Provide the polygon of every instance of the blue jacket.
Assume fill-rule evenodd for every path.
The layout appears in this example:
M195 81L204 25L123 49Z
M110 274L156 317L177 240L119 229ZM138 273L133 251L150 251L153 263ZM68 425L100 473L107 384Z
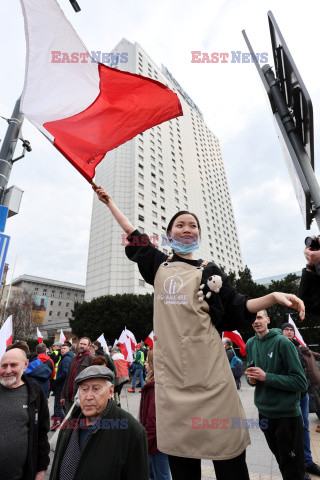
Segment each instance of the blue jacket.
M68 372L69 366L71 359L75 355L72 351L68 351L65 355L62 356L58 367L58 371L56 377L56 383L55 381L56 390L61 391L62 391L63 386Z
M40 359L38 359L36 355L32 355L29 359L29 364L24 374L31 380L39 384L43 390L45 395L48 397L49 395L49 388L50 378L52 370L46 363L42 363Z

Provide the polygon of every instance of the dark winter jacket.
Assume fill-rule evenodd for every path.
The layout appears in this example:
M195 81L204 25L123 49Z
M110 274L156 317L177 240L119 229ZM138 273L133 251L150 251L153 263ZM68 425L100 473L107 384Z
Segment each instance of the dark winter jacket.
M305 302L306 312L320 317L320 263L317 264L318 269L316 274L305 269L302 270L302 275L298 293L298 296Z
M50 367L48 368L52 368L52 372L50 378L50 380L54 378L56 373L55 369L55 365L53 361L50 357L49 355L45 354L38 354L37 357L42 361L40 362L45 363Z
M43 391L47 398L49 394L49 388L50 378L52 373L52 369L48 363L44 363L38 358L36 354L32 354L28 356L29 361L29 365L24 373L29 379L39 384L43 390Z
M155 381L150 381L144 385L141 394L140 406L139 413L139 418L141 423L144 427L147 433L148 445L148 454L153 455L159 453L159 450L157 449L156 430L156 421L155 398Z
M74 381L78 374L86 368L91 365L94 356L88 351L81 355L74 356L70 361L67 375L64 384L61 394L61 399L66 399L70 402L74 400L74 397L77 391L77 387ZM72 383L72 396L70 396L70 386Z
M68 372L69 365L71 360L75 355L72 351L68 351L65 355L61 356L61 360L60 360L56 377L56 381L55 385L56 391L61 392Z
M300 350L303 356L305 364L305 372L308 380L311 386L320 385L320 374L318 366L316 362L316 360L320 360L320 354L312 351L307 347L300 346Z
M47 469L50 461L49 456L50 448L48 440L48 434L50 427L48 405L47 400L40 386L36 383L32 381L24 374L22 378L26 385L28 390L28 409L29 419L28 442L28 451L27 462L24 471L24 476L22 480L34 480L36 473Z
M145 429L133 416L115 405L112 399L103 413L97 427L91 432L83 451L74 477L77 480L149 480L147 441ZM64 428L60 430L50 477L50 480L59 480L60 466L73 430L69 428ZM76 408L67 422L78 418L81 412L80 408Z
M306 391L307 387L307 381L295 347L292 342L282 335L281 329L271 329L267 334L260 339L257 334L246 342L247 362L254 361L256 367L260 367L266 374L266 382L258 381L256 385L254 398L255 404L262 415L269 418L295 417L301 414L299 406L300 392Z
M113 360L111 356L104 352L103 348L101 347L96 350L96 356L101 355L105 357L107 361L107 366L114 374L114 379L112 382L115 386L115 379L117 376L116 366L115 365Z

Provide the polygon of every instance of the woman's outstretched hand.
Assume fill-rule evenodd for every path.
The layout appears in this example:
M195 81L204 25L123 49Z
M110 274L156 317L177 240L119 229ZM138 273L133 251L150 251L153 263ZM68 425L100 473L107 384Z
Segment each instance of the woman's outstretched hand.
M305 306L303 301L295 295L294 294L290 294L279 292L273 292L273 295L276 302L280 304L294 309L298 311L301 320L304 320L305 316Z
M97 187L93 185L92 187L93 189L96 193L100 201L108 205L109 201L111 198L107 193L101 186Z

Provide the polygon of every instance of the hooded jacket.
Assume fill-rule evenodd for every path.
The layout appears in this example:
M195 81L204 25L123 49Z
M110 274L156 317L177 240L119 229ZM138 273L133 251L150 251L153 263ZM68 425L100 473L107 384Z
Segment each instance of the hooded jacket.
M42 363L42 361L38 358L36 354L32 354L28 356L29 361L29 365L24 373L29 379L39 384L48 398L49 394L49 387L50 379L52 372L52 368L46 363Z
M300 392L307 390L307 380L300 361L295 347L292 342L282 335L281 329L270 329L268 333L260 339L257 334L248 340L246 347L248 364L253 360L256 367L260 367L266 374L266 382L258 381L256 385L254 398L255 404L262 415L269 418L296 417L301 414L299 406Z

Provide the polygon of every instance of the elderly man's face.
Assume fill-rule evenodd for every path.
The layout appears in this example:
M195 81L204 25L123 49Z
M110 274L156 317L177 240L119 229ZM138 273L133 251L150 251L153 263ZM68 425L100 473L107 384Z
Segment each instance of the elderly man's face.
M27 367L29 363L24 353L21 349L17 348L13 348L4 354L1 360L0 367L0 384L8 388L15 388L20 385L21 376Z
M100 416L105 409L109 400L112 396L114 388L114 386L112 385L108 387L105 379L101 378L93 378L84 381L80 384L79 388L80 404L83 414L87 417L96 417Z

